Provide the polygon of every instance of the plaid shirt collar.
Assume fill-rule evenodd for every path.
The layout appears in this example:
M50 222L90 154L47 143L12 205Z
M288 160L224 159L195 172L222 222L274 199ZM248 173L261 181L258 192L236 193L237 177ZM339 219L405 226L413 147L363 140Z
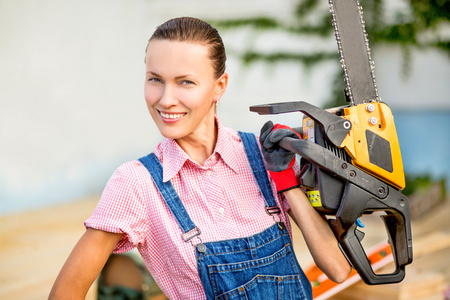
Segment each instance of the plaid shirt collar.
M236 154L232 147L230 131L223 126L217 116L215 116L216 123L218 127L218 135L215 149L212 155L206 160L204 165L202 166L192 160L184 150L180 147L176 141L172 139L164 138L163 142L162 153L163 177L163 181L166 182L172 179L178 173L185 163L188 163L198 168L207 169L211 168L220 159L222 159L226 165L235 172L238 173L238 166L236 162Z

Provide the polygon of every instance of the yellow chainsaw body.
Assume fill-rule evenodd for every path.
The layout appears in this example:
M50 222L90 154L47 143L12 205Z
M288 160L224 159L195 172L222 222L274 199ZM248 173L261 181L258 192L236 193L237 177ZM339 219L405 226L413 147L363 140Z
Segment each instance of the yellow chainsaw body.
M353 165L369 173L387 183L401 190L405 187L405 179L401 153L396 130L393 116L391 110L385 103L377 102L364 103L354 106L345 107L343 117L351 122L352 127L348 134L339 147L344 149L350 157ZM305 139L314 139L313 134L314 122L309 118L303 119L303 133Z

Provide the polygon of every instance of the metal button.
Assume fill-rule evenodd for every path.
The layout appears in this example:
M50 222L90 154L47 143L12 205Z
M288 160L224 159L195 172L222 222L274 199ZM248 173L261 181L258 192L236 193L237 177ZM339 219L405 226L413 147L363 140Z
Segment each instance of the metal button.
M376 125L378 121L377 120L375 117L370 117L372 118L368 118L370 119L368 120L370 125Z
M201 253L205 253L207 249L206 250L206 246L202 243L201 243L196 246L198 251Z
M375 106L372 104L367 104L366 109L368 112L373 112L375 110Z

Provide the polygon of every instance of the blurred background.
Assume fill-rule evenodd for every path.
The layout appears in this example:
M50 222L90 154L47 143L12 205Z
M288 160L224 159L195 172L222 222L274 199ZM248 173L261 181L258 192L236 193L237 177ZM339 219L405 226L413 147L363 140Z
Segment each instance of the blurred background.
M218 114L225 126L257 133L268 118L291 126L300 126L302 116L298 113L266 117L249 112L248 106L273 102L303 100L323 108L343 105L343 80L326 0L299 0L214 0L168 1L145 0L124 1L52 0L0 0L0 216L11 221L17 215L89 199L97 199L111 174L121 163L138 158L151 152L161 138L148 113L143 97L144 69L144 50L155 27L170 18L181 16L193 16L209 21L219 29L228 52L227 71L230 77L228 88L218 107ZM403 157L405 172L415 186L425 182L439 182L444 190L450 186L450 83L450 50L449 1L387 0L362 0L374 62L380 96L393 110ZM82 217L88 217L93 206L88 206Z
M0 126L0 215L42 207L100 193L110 175L120 163L138 158L150 152L161 138L148 113L143 99L144 51L148 39L156 26L170 18L185 15L194 16L215 22L221 32L228 51L227 70L230 76L229 87L218 108L218 113L223 123L236 129L257 132L268 118L249 112L250 105L284 101L303 100L321 107L333 107L331 101L344 94L335 81L343 86L342 76L336 78L340 68L326 1L318 1L316 9L298 8L301 3L315 1L286 0L204 1L155 1L151 0L129 1L52 1L0 0L0 7ZM376 28L378 35L371 40L380 96L394 112L406 173L415 174L426 173L435 178L450 177L450 160L446 154L450 148L450 58L448 49L436 47L437 42L449 43L450 35L448 23L441 22L426 30L406 28L405 36L392 34L393 41L380 36L382 29ZM409 24L415 16L406 0L390 1L365 1L370 5L381 2L383 17L377 17L388 25ZM282 122L292 126L300 125L301 115L295 113L281 116ZM371 16L366 8L366 21ZM325 12L326 22L320 25ZM325 59L316 59L321 54ZM308 33L306 25L312 28Z

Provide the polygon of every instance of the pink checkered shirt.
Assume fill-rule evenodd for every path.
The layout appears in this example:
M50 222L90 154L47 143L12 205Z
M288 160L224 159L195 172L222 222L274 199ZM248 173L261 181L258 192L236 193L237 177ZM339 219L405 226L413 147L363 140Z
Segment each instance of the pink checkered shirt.
M137 160L122 165L115 171L106 186L97 207L90 218L85 222L85 226L105 231L125 234L116 247L113 253L122 253L137 247L148 269L164 293L171 299L206 299L198 273L193 244L182 241L182 232L167 206L157 190L146 168ZM237 132L221 125L216 117L218 128L218 138L215 151L202 166L192 161L173 139L164 139L156 148L154 152L162 163L164 181L171 181L181 198L192 220L201 231L200 239L204 242L240 238L258 233L274 224L273 218L266 213L264 201L255 181L244 151L243 145ZM276 196L277 203L282 210L281 218L291 230L286 215L287 203ZM275 187L272 182L272 189L277 196Z

